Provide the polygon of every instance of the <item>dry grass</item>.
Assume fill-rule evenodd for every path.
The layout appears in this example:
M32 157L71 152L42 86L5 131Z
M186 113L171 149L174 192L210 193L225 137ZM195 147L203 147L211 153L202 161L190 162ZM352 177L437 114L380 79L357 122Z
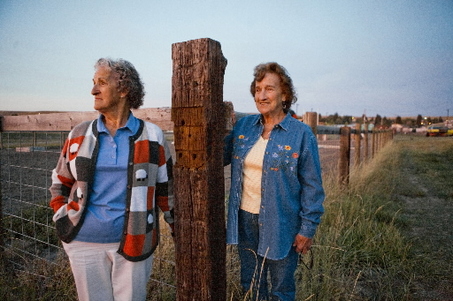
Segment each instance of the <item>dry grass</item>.
M327 196L325 203L326 212L315 239L313 269L309 270L301 264L296 273L298 289L297 300L432 300L429 296L443 300L453 299L452 261L451 223L453 191L451 180L453 176L453 140L449 138L434 138L397 136L395 140L388 145L372 160L353 169L348 190L339 187L334 173L323 175ZM21 272L5 263L0 270L0 296L5 300L75 300L75 292L68 263L63 255L57 259L56 264L37 263L30 259L24 260L25 267ZM171 237L164 236L156 257L163 258L155 261L153 276L162 280L165 284L154 281L149 282L149 300L175 300L174 273L174 247ZM227 300L245 300L239 289L239 263L235 248L229 246L227 252ZM4 256L15 257L14 253L6 251Z

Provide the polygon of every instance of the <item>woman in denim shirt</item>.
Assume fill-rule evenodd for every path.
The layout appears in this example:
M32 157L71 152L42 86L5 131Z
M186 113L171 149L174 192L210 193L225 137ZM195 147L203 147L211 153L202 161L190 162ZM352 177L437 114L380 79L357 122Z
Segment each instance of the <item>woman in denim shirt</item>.
M226 139L225 154L225 165L231 164L231 187L228 206L227 237L227 244L237 244L241 263L241 284L245 292L249 291L260 300L294 300L296 291L294 276L298 261L298 253L306 253L312 245L312 240L323 213L324 190L323 190L317 142L311 128L289 115L290 105L297 100L292 82L285 69L276 63L259 64L255 69L251 91L260 114L247 116L238 121ZM269 296L267 285L267 272L270 273L272 288Z

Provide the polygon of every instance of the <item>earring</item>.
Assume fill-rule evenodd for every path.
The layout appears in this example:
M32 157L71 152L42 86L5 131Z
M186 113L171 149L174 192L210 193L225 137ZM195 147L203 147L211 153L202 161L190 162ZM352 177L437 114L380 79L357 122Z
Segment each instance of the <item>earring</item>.
M285 101L282 101L282 105L283 109L286 109L287 105Z

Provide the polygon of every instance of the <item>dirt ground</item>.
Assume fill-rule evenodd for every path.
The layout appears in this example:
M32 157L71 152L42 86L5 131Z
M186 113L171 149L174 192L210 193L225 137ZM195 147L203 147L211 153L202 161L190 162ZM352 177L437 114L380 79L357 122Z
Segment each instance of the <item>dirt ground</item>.
M18 152L13 149L6 149L0 150L2 189L3 210L9 212L16 212L17 207L21 206L23 208L33 204L46 204L50 199L50 194L48 190L51 183L51 170L55 167L59 154L59 149L55 148L46 151Z

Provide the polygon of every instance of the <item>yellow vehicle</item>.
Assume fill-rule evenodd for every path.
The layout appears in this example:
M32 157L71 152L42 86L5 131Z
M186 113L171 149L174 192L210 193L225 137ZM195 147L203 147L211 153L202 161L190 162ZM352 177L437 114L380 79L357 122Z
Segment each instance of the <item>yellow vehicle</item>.
M438 124L436 125L432 125L428 127L426 136L453 136L453 128L450 128L442 124Z

